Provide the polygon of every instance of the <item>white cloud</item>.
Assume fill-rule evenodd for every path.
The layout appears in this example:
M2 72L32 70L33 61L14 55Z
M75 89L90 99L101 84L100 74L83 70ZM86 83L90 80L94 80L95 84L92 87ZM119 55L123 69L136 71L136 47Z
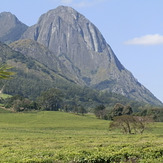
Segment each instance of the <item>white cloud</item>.
M132 39L125 42L125 44L130 45L154 45L163 44L163 35L155 34L151 35L146 35L141 37L137 37Z
M88 0L61 0L60 2L66 5L71 5L75 7L87 7L95 5L103 2L107 0L90 0L92 1Z

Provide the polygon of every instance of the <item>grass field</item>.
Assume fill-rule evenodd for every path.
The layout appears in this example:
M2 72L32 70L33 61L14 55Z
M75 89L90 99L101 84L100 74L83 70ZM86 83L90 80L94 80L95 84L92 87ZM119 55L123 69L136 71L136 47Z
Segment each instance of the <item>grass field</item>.
M44 112L22 113L7 113L0 112L0 162L50 162L97 162L126 162L157 163L163 163L163 123L155 123L142 135L124 135L117 131L109 131L109 121L101 120L97 119L92 115L81 116L68 113L58 112Z

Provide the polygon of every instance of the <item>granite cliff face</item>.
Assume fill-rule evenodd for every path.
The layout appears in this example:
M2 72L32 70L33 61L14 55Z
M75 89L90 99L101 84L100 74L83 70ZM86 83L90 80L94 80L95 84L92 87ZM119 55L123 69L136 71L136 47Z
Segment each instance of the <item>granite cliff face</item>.
M9 12L4 12L0 13L0 41L8 43L12 42L16 40L18 40L28 27L29 26L27 26L18 20L15 15L14 15Z
M46 47L43 45L33 40L28 40L29 39L25 40L19 40L14 42L9 45L13 50L18 51L25 55L26 56L34 58L36 60L42 64L43 64L49 68L50 69L57 73L57 74L62 76L67 79L67 80L72 81L79 84L82 84L79 79L81 79L76 76L76 73L71 73L65 66L58 58L58 57Z
M137 81L131 73L127 70L124 67L117 58L111 48L107 43L104 38L96 27L87 19L82 15L73 9L69 7L61 6L44 14L40 18L37 24L31 27L23 34L22 39L32 39L42 44L51 50L55 56L59 57L58 58L72 74L77 77L79 82L89 86L101 90L105 90L117 93L137 100L142 101L153 104L161 105L161 103L153 94Z

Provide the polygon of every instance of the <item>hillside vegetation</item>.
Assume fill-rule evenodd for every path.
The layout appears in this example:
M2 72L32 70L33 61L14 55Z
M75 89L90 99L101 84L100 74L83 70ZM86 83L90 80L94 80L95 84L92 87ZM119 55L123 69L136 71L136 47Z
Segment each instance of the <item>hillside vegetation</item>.
M136 162L161 163L163 160L163 141L162 137L163 133L163 123L155 123L142 135L124 135L117 131L109 131L109 121L97 119L92 115L81 116L68 113L58 112L33 112L31 113L1 113L0 116L0 154L1 162L75 162L128 162L134 161Z
M74 105L81 105L87 108L95 106L101 104L113 105L118 102L122 102L124 104L128 103L132 103L132 100L130 100L126 97L112 93L102 92L78 85L64 76L61 75L57 72L34 59L29 56L24 55L21 53L13 50L8 46L0 42L0 58L2 63L6 63L9 65L15 67L11 70L17 74L10 80L0 80L0 88L4 87L3 92L12 95L19 95L29 99L34 100L41 95L41 93L46 91L52 88L57 88L61 90L65 96L64 100L66 104L74 103ZM138 103L139 107L143 103Z

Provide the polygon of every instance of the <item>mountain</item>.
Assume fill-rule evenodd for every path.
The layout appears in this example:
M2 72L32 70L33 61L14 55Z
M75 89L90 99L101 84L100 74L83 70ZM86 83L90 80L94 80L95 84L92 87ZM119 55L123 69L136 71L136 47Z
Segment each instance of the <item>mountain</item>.
M14 42L9 45L13 50L18 51L25 55L33 58L42 64L43 64L61 76L62 76L68 80L82 85L80 78L76 76L74 72L72 73L67 69L63 63L59 60L57 56L46 47L43 45L33 40L29 40L28 39L24 40L19 40Z
M13 67L12 71L16 72L15 76L9 80L0 80L0 88L3 88L3 92L12 95L19 95L34 100L39 97L41 93L51 89L51 92L58 89L60 93L59 95L63 102L63 108L66 108L72 111L74 107L81 106L89 110L101 104L103 104L108 107L112 107L119 102L125 105L130 104L135 111L141 106L145 105L142 103L135 102L123 96L111 93L103 92L104 93L89 88L81 86L73 81L68 79L61 75L56 71L59 66L57 60L56 65L53 66L57 68L54 70L36 60L32 54L43 55L51 55L51 52L46 48L40 44L32 40L23 40L13 43L13 45L22 43L20 47L28 46L27 52L25 52L25 47L23 51L25 54L19 52L14 50L6 44L0 42L0 62L5 63ZM53 62L55 61L53 57ZM49 95L47 98L49 99ZM31 46L36 45L33 47ZM31 56L27 55L30 54ZM15 101L18 102L20 101Z
M1 13L0 14L0 27L1 25L0 32L0 41L5 42L7 43L12 42L19 39L24 32L25 32L28 27L28 26L24 24L17 19L15 15L14 15L9 12L3 12Z
M50 69L33 58L32 58L12 49L7 45L4 44L0 42L0 63L4 63L9 65L13 67L12 71L16 72L16 74L12 79L8 80L1 80L0 83L0 87L4 86L4 92L13 95L19 94L20 95L33 99L39 96L41 92L45 91L51 88L57 87L61 87L64 85L70 85L72 82L68 80L54 71Z
M49 50L53 52L53 56L58 58L61 61L71 74L77 78L79 83L83 83L87 86L101 90L121 94L127 97L140 101L146 102L152 104L159 105L163 105L152 93L136 80L132 74L127 70L125 68L119 61L109 45L107 43L102 35L95 25L71 7L59 6L58 8L49 11L41 16L36 24L28 28L22 36L21 39L31 39L36 41L46 46ZM48 60L48 55L46 59Z

